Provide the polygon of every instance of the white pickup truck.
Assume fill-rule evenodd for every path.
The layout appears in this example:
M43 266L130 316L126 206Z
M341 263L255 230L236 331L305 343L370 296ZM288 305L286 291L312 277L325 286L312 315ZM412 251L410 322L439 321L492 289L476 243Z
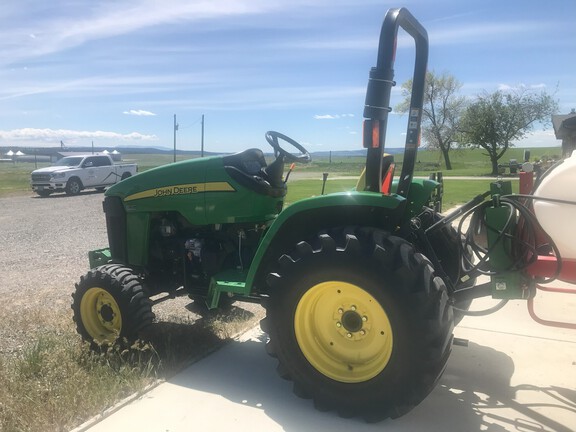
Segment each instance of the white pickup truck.
M69 195L77 195L81 190L90 188L101 190L135 174L137 170L137 164L127 164L115 163L109 155L94 154L66 156L51 166L35 170L31 174L31 182L32 190L42 197L46 197L55 192L65 192Z

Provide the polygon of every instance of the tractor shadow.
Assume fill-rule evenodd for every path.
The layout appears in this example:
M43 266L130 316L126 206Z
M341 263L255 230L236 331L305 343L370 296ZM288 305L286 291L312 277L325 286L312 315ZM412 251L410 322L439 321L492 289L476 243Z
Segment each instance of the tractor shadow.
M445 424L448 430L484 430L492 432L509 431L534 431L573 432L576 419L576 391L558 386L540 386L529 384L512 384L511 379L515 369L514 361L507 355L495 349L470 342L468 347L455 346L447 368L435 391L429 397L431 403L439 406L433 410L449 419ZM458 403L458 408L454 404L454 397ZM469 421L472 416L477 418L471 422Z
M185 319L177 319L173 316L161 315L161 319L155 322L143 332L142 337L153 348L154 360L159 378L168 379L180 372L186 367L215 352L238 334L238 328L244 329L246 324L254 320L254 314L240 307L232 306L223 311L218 309L210 311L192 302L184 307L190 312Z
M403 417L374 424L368 424L359 419L343 419L333 412L324 413L315 410L311 401L298 398L292 392L292 382L282 380L275 372L277 361L266 355L264 347L266 335L253 330L248 340L230 342L204 360L197 363L167 381L172 384L198 391L222 396L233 403L260 410L287 431L313 431L320 430L343 431L381 431L385 430L441 432L452 431L540 431L571 432L573 428L563 424L537 411L536 405L518 403L515 399L518 392L527 392L547 397L544 406L576 414L576 392L565 388L553 387L543 388L527 384L512 386L510 381L514 371L514 363L508 355L490 348L472 343L467 347L455 346L446 371L435 389L419 406Z

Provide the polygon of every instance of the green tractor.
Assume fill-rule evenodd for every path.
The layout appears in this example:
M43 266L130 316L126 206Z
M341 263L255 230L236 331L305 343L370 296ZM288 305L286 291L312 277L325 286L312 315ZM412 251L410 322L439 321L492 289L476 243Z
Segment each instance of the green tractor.
M96 347L136 341L154 320L151 298L165 292L171 297L183 293L213 309L237 300L261 303L267 313L260 326L268 335L267 352L278 360L280 375L293 381L295 394L312 399L319 410L335 410L342 416L360 416L371 422L405 414L428 396L443 372L452 349L454 325L474 297L489 293L458 295L473 292L477 273L471 269L470 250L450 223L454 218L441 216L442 181L412 178L419 141L428 50L427 32L406 9L388 10L382 28L376 66L370 72L366 98L363 143L367 151L365 169L355 190L312 197L283 208L287 189L285 163L309 163L309 153L297 142L277 132L268 132L265 137L274 150L275 160L268 165L261 150L251 149L236 154L195 159L154 168L118 183L107 191L103 205L107 223L109 248L89 252L91 270L78 281L71 305L79 334ZM416 55L404 156L400 176L393 181L394 163L384 152L386 126L394 73L395 44L400 27L415 39ZM484 200L484 196L476 199L458 214ZM285 144L295 147L288 152Z
M447 226L428 239L422 239L421 231L442 219L438 211L442 183L412 178L419 137L428 49L426 30L404 9L388 11L383 25L377 66L371 70L365 105L364 146L367 150L366 166L356 190L308 198L283 208L287 189L284 164L311 161L308 152L297 142L275 131L265 135L275 154L275 160L268 165L261 150L250 149L237 154L189 160L155 168L124 180L107 190L103 205L107 224L109 248L89 252L91 270L77 283L72 306L78 333L95 346L135 341L154 320L151 297L164 293L175 295L182 292L212 308L236 300L260 302L267 311L261 327L269 336L267 351L278 360L280 374L293 381L296 394L314 399L317 407L372 420L401 416L421 401L433 388L444 369L451 350L454 321L450 294L457 289L463 266L459 254L459 236ZM386 122L393 80L394 45L400 25L415 38L417 51L404 161L400 181L390 182L395 164L384 154ZM426 254L435 247L434 265ZM286 150L285 142L296 149L297 155Z

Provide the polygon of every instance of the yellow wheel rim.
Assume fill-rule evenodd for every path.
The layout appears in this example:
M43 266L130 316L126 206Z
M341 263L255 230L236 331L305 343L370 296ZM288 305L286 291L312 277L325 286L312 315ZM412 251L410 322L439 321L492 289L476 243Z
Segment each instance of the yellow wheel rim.
M294 319L296 338L300 348L306 358L314 368L329 378L346 383L357 383L366 381L378 375L387 365L391 356L393 345L392 327L385 311L377 300L365 290L353 284L339 281L327 281L311 287L299 301Z
M80 306L81 319L84 327L93 340L98 343L113 343L117 340L122 328L122 319L120 309L114 297L107 291L102 288L94 287L88 290L82 298Z

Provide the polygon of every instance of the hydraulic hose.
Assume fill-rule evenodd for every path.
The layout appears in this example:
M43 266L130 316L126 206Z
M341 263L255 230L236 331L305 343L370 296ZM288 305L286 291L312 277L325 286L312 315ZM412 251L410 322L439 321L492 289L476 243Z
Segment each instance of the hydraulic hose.
M465 238L462 247L462 252L468 247L475 260L462 253L466 264L466 274L472 273L492 276L504 272L521 272L535 262L538 258L538 248L543 245L537 244L538 234L544 232L532 211L518 199L543 199L529 195L507 195L499 198L499 205L509 208L509 215L507 221L501 229L497 229L487 224L485 214L485 210L494 204L490 201L485 201L464 212L456 230ZM510 264L507 268L496 271L489 265L490 254L495 248L500 247L505 240L510 244ZM553 277L538 282L543 283L554 281L561 271L561 261L560 252L550 237L546 235L547 243L557 258L557 268ZM496 234L495 240L490 247L480 244L476 237L483 229L491 231ZM463 227L467 220L470 223L465 232Z

